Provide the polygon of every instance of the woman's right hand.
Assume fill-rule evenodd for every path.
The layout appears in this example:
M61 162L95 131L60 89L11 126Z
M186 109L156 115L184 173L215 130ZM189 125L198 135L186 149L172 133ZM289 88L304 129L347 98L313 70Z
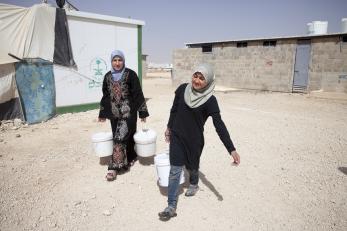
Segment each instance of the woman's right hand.
M171 133L169 128L167 128L165 132L165 141L168 143L170 143L170 139Z
M100 118L99 116L98 121L99 122L105 122L106 120L106 118Z

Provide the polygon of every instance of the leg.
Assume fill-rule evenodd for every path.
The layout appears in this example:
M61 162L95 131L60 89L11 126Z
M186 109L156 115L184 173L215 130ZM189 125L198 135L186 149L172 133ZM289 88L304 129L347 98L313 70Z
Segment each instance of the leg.
M197 170L188 170L190 175L190 184L185 194L185 196L194 196L197 192L199 188L198 186L199 176L199 171Z
M171 165L170 170L169 178L168 193L168 206L169 206L176 209L177 205L178 195L179 186L181 174L182 174L183 166L175 166Z
M169 178L168 195L168 207L162 212L158 214L161 220L168 220L172 217L173 217L177 216L176 211L178 196L179 185L181 174L182 174L183 166L175 166L171 165L170 170Z

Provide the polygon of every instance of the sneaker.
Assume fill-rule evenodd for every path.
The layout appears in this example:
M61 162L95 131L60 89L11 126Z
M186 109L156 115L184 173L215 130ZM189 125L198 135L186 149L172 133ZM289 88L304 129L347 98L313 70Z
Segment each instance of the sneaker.
M198 191L199 190L199 186L198 185L194 185L190 184L185 194L185 196L190 197L190 196L194 196Z
M160 220L165 221L167 221L171 219L169 218L175 217L177 216L176 209L172 207L169 206L165 208L163 212L158 213Z

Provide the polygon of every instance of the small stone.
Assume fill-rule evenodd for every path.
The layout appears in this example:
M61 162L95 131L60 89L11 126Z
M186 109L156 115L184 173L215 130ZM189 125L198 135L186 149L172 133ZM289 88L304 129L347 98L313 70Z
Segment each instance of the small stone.
M108 216L112 215L110 214L112 213L108 210L104 210L103 213L103 215Z
M82 213L82 216L85 217L88 215L86 213Z
M20 134L16 134L17 139L18 138L22 136Z
M77 206L81 204L81 201L76 201L74 204L74 206Z
M22 122L20 119L14 119L13 124L15 124L13 125L17 127L21 126Z
M47 160L45 159L43 159L42 162L47 162Z
M0 142L3 142L5 140L1 139L0 138Z

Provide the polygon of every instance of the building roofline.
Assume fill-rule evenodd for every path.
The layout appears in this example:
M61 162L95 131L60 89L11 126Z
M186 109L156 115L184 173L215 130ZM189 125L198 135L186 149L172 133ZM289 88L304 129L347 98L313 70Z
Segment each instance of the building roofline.
M338 33L323 34L311 35L301 35L293 36L273 37L255 38L247 39L243 39L227 40L213 41L209 41L190 43L185 43L186 46L198 45L211 44L229 43L236 42L248 42L266 40L275 40L294 39L306 39L320 37L326 37L339 36L343 36L347 35L347 32L344 33L340 32Z
M72 11L66 10L66 14L69 16L77 17L81 18L94 19L105 21L115 22L122 23L145 26L145 22L140 20L130 19L126 18L122 18L113 16L97 14L93 13L77 11Z

